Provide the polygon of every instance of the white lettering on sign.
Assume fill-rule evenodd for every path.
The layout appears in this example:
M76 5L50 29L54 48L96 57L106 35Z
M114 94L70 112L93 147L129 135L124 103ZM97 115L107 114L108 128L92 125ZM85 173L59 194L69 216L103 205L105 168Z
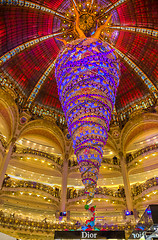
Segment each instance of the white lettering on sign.
M97 237L97 233L96 233L82 232L82 238L87 238L90 239L88 238L93 239Z
M139 239L146 234L144 233L146 232L141 231L143 232L132 233L133 238L135 239Z

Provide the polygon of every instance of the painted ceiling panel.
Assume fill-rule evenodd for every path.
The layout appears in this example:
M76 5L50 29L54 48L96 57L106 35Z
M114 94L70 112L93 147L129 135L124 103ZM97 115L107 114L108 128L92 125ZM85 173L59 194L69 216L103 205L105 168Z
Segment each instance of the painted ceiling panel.
M150 1L146 0L135 0L134 2L135 14L136 18L137 26L141 27L154 28L155 25L157 24L153 24L157 22L157 17L155 13L158 11L157 8L157 1L153 0ZM151 9L154 8L156 9L153 9L153 15Z
M48 67L53 61L56 57L58 52L58 49L53 38L52 39L48 39L24 51L16 56L3 66L5 70L9 73L12 78L20 84L20 86L24 88L26 92L27 96L28 96L40 78L44 73Z
M119 15L120 21L122 26L134 26L136 25L136 21L133 9L133 4L130 2L129 4L128 2L123 4L117 8L117 11Z
M41 1L43 0L39 1L37 0L33 0L35 1L31 1L40 5L41 5L45 6L51 9L56 10L60 5L63 1L64 0L57 0L59 1L53 0L54 1L50 0Z
M135 35L134 37L133 33L121 31L118 38L116 45L116 49L117 48L122 52L125 54L126 54L131 47L131 43L133 42Z
M1 28L1 32L0 51L1 55L2 55L8 51L26 42L45 35L51 34L52 32L53 15L43 13L37 10L36 11L34 10L22 7L13 7L3 6L0 8Z
M41 89L40 93L37 97L36 100L37 104L39 102L40 104L48 106L54 108L61 109L61 105L59 100L57 86L55 78L54 72L51 72L49 76L45 82L42 88ZM47 87L47 94L45 94L45 90Z
M125 107L128 104L130 104L130 102L133 102L141 98L148 93L148 89L147 88L143 83L140 78L139 79L137 75L132 69L128 69L128 68L127 64L123 63L125 64L121 64L121 77L120 82L117 93L116 103L116 107L118 110Z

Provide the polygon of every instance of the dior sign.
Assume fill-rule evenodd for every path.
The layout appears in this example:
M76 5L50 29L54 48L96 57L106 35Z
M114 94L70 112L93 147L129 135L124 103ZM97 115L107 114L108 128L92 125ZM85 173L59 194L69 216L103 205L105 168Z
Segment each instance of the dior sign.
M91 231L91 233L87 231L88 232L82 232L82 239L96 239L97 237L97 233L92 233Z

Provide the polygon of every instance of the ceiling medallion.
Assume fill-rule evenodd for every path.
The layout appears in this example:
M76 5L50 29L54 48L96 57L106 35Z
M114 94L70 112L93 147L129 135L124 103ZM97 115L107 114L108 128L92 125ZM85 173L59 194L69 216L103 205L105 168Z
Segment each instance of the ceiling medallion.
M25 124L27 120L25 117L21 117L20 119L20 123L23 124Z
M119 138L120 135L119 131L115 130L112 132L112 134L114 138Z
M82 14L79 18L79 26L81 30L85 33L88 33L95 25L95 21L96 23L95 18L95 16L94 15L89 13L84 13L86 14Z

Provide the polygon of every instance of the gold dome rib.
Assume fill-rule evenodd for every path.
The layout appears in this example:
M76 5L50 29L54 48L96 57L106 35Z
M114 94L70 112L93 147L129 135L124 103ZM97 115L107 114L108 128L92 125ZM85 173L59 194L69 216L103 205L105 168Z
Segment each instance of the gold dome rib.
M117 30L122 31L126 31L134 33L146 35L146 36L154 38L158 38L158 31L154 29L137 27L129 26L109 26L109 29Z
M63 34L63 32L56 32L58 33L48 34L50 35L45 35L39 38L33 39L29 41L17 46L3 55L0 59L0 66L5 63L16 55L29 48L30 47L31 47L50 38Z

